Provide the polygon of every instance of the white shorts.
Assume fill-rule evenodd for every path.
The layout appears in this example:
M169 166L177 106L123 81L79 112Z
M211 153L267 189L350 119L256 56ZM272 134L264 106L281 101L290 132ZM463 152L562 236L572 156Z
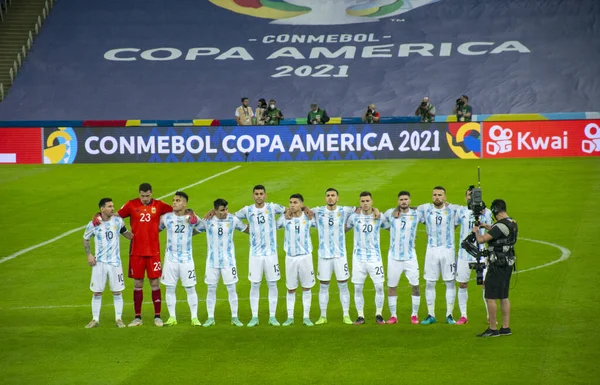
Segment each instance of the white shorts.
M171 262L168 258L165 258L162 271L161 283L167 286L175 286L180 278L183 287L187 287L196 286L196 279L195 266L193 261L184 263Z
M263 271L267 281L280 281L280 269L278 261L278 257L276 253L275 255L260 257L251 256L249 259L249 272L248 279L252 282L258 283L262 281Z
M111 291L118 292L125 290L123 270L121 265L117 267L101 262L97 262L92 268L92 273L90 285L90 290L94 292L103 292L105 288L107 279L108 279Z
M357 284L364 284L364 283L368 274L370 276L374 284L378 284L383 283L385 279L383 263L382 261L376 262L361 262L353 257L352 270L352 283Z
M425 258L424 279L428 281L437 281L441 274L443 281L450 281L455 279L456 271L456 265L455 252L453 248L437 247L428 247L426 253Z
M347 259L346 257L341 257L339 258L330 258L326 259L322 258L318 258L318 276L317 276L320 281L330 281L332 277L332 273L335 272L336 279L339 281L345 281L350 278L350 274Z
M476 262L475 259L469 260L471 259L460 259L460 257L457 261L457 272L456 281L460 283L466 283L470 280L472 271L469 267L469 262Z
M293 290L297 289L299 280L302 288L311 288L315 285L315 280L312 256L311 254L293 257L286 256L285 264L286 272L286 286L288 290Z
M388 287L397 287L402 273L405 274L411 286L419 286L419 265L416 259L401 261L391 258L388 261L388 273L387 277L388 283Z
M231 267L221 268L214 268L207 265L205 271L205 278L204 282L207 284L212 284L216 285L219 281L219 277L222 276L223 282L226 286L227 285L233 284L238 282L238 274L236 266Z

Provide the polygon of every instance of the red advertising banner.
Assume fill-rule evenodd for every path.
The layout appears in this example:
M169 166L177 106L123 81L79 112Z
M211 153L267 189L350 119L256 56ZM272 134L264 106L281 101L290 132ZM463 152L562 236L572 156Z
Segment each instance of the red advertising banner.
M600 120L567 120L563 121L538 121L516 122L482 122L483 152L483 158L515 158L585 156L600 156Z
M34 128L0 128L0 164L42 164L42 129L38 127Z

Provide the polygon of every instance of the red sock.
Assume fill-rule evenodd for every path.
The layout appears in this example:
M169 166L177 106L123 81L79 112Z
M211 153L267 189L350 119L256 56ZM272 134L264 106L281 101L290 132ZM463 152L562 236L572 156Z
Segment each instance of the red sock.
M143 291L144 290L135 288L133 293L134 295L134 308L136 318L141 316L141 311L143 299Z
M155 316L160 316L161 310L161 302L162 304L161 297L161 293L160 289L158 289L152 291L152 299L154 306L155 312Z

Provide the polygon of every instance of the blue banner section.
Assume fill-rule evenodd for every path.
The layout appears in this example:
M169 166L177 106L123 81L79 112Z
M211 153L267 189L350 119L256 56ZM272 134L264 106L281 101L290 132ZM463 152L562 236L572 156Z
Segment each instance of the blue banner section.
M44 162L52 164L91 163L198 162L291 161L395 159L457 158L461 153L456 146L463 146L464 139L456 145L456 136L446 123L427 124L299 126L251 127L126 127L119 128L77 127L44 128Z

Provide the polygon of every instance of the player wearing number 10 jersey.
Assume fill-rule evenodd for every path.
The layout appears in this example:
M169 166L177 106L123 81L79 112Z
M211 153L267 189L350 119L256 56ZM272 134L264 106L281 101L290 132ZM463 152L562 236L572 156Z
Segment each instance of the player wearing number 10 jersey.
M162 326L164 322L160 319L161 305L162 301L159 280L162 272L160 254L160 247L158 233L160 219L162 215L173 211L171 206L161 201L152 199L152 186L148 183L142 183L139 187L139 198L128 201L117 213L122 218L130 217L130 224L134 237L130 246L129 271L129 277L134 279L134 302L135 318L128 326L137 326L142 325L141 311L143 299L143 285L146 272L148 276L152 290L152 301L154 305L155 315L154 322L156 326Z
M204 324L205 328L215 324L214 315L216 300L216 293L219 277L223 277L223 282L226 286L228 293L232 319L232 324L236 326L243 326L238 317L238 298L236 287L238 280L238 273L236 264L235 249L233 239L235 230L246 232L248 227L239 219L228 212L228 202L223 199L216 199L214 203L215 216L207 221L201 221L197 228L198 232L206 232L208 249L205 272L205 282L208 286L206 303L208 315L208 319Z

